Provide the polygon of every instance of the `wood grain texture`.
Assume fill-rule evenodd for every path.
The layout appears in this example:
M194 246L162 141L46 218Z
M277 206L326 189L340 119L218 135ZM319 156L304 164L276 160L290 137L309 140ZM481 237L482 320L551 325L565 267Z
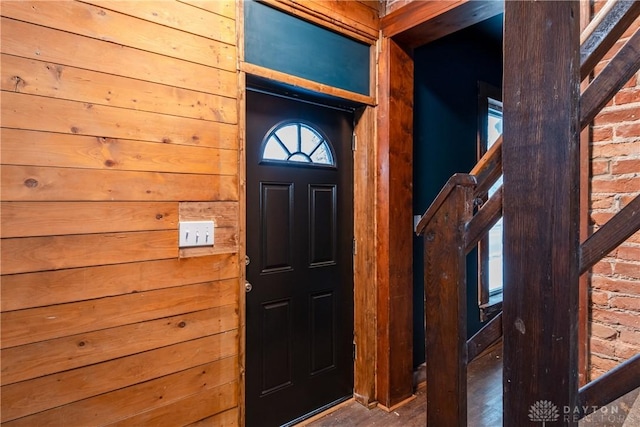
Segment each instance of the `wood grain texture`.
M113 171L25 166L4 166L0 172L2 179L1 190L5 201L178 201L182 200L205 201L215 200L226 201L238 200L237 176L227 176L119 171Z
M234 1L222 1L200 0L178 0L182 3L192 5L201 9L233 19L236 19L236 7Z
M40 97L35 101L30 95L8 92L3 92L3 100L1 112L3 120L3 126L20 129L26 129L80 135L86 135L108 139L130 139L166 143L235 149L237 145L237 129L234 125L140 111L128 110L124 114L122 109L79 102ZM33 117L42 117L34 123Z
M116 107L233 124L237 122L237 111L235 98L217 95L150 82L48 62L3 54L0 58L1 88L6 91L77 101L97 105L103 105Z
M139 18L146 21L204 37L232 45L236 45L236 28L235 17L233 13L233 7L229 7L230 11L225 15L225 6L233 6L233 2L218 2L219 9L212 13L204 13L202 9L184 3L176 2L127 1L121 0L90 0L86 2L97 6Z
M578 403L578 319L579 171L579 2L520 2L505 2L504 62L511 65L505 68L503 94L504 133L503 160L504 186L503 200L504 230L504 265L509 284L504 290L503 301L504 348L504 426L519 426L528 421L530 407L541 399L549 401L559 408L575 408ZM564 425L577 425L574 420L563 420ZM525 75L520 72L524 68L533 71ZM523 357L523 355L544 355L544 357Z
M1 397L3 410L1 416L3 423L23 416L57 407L167 375L230 356L236 351L237 333L232 331L133 355L128 357L34 379L2 387ZM160 359L164 363L156 363Z
M79 2L42 2L26 1L8 2L3 6L2 15L17 20L26 21L65 32L136 49L229 71L235 71L236 53L234 44L218 43L203 37L106 9ZM235 40L235 28L229 25L227 39ZM130 31L133 27L137 31Z
M118 75L161 84L226 96L233 97L237 96L236 73L161 55L96 39L84 38L65 32L3 17L0 23L2 25L4 37L0 51L7 54ZM94 53L100 51L100 56Z
M2 313L0 318L2 322L2 349L103 329L121 326L207 309L213 307L237 303L238 297L237 280L230 279L225 281L206 283L142 292L110 297L100 300L90 300Z
M67 422L71 420L78 425L95 425L115 422L147 410L153 409L178 400L185 396L197 394L207 388L215 387L233 381L237 374L237 357L231 356L201 365L118 390L75 402L12 421L4 424L13 427L31 427L35 425L46 427L59 427L61 422Z
M384 37L392 37L399 43L410 48L415 48L502 13L504 3L490 0L486 1L452 0L445 1L413 1L385 16L381 20L381 27Z
M378 145L377 149L376 240L377 252L376 256L378 328L377 347L377 400L388 409L411 396L413 367L412 352L413 341L412 332L412 264L413 252L410 243L412 234L412 195L411 191L412 171L413 64L407 53L391 39L383 39L380 57L379 80Z
M376 402L376 331L372 326L376 321L376 293L371 291L371 284L375 283L376 271L376 251L375 240L371 237L375 235L375 199L369 195L375 192L376 151L375 138L375 109L368 107L356 114L356 125L355 130L358 142L354 155L354 236L356 243L356 249L354 257L354 339L355 345L354 396L357 401L368 407Z
M214 334L238 328L238 319L234 304L208 309L150 321L142 322L54 339L5 349L2 352L2 385L9 384L118 358ZM234 280L219 285L235 288L226 292L237 291Z
M466 252L464 246L464 226L471 218L473 206L473 187L457 184L448 194L447 198L439 207L426 225L423 233L424 245L424 266L426 334L426 353L428 358L436 354L447 355L436 362L427 360L427 425L457 426L462 427L467 425L467 327Z
M176 258L143 262L138 262L33 273L6 275L0 279L1 295L0 301L3 312L73 302L161 289L192 284L217 281L237 277L238 271L238 257L234 253L180 260Z
M229 410L213 416L205 418L194 423L188 425L188 427L230 427L237 426L242 424L238 422L239 416L239 410L236 408Z

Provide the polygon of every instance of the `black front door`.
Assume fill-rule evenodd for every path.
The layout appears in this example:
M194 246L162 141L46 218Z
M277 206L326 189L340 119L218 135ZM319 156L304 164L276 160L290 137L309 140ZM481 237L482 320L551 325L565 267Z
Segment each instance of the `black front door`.
M352 395L353 387L353 268L352 263L353 219L352 160L351 143L353 113L249 90L247 96L247 278L252 288L246 294L246 423L248 427L282 425L310 414Z

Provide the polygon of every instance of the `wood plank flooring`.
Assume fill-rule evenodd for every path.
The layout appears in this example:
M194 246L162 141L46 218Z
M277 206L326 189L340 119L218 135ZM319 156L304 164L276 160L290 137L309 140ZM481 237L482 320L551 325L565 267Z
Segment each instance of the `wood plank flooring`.
M496 345L472 362L468 368L468 427L494 427L502 425L502 345ZM416 398L396 410L389 412L376 408L370 410L356 402L352 401L323 416L298 425L306 427L374 427L378 426L391 427L410 427L426 425L426 390L424 383L415 390Z

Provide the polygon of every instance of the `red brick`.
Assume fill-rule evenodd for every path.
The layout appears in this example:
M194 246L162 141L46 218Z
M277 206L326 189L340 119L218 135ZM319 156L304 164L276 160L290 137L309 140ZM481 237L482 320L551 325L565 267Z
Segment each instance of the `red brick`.
M594 274L611 275L613 274L613 264L607 261L601 261L597 263L592 267L592 271Z
M602 339L592 337L590 341L590 347L592 352L603 355L611 356L615 356L615 345L611 341L601 340Z
M614 161L611 166L611 173L615 175L622 174L636 173L640 173L640 157L635 159L623 159Z
M640 311L640 297L616 296L610 299L610 303L611 307L623 309L628 310Z
M611 340L615 339L618 335L618 331L610 326L604 325L599 323L591 322L591 336L606 340Z
M627 38L631 37L636 29L640 27L640 17L633 22L621 37L621 39L623 38Z
M620 362L616 360L608 359L610 358L605 358L591 354L591 364L593 369L595 369L606 372L612 369L620 364Z
M592 311L592 318L602 323L613 325L622 325L637 329L640 328L640 316L636 313L630 313L619 311L614 311L610 309L603 309L594 307Z
M631 77L631 79L622 87L625 88L630 88L634 87L638 85L637 75L635 75Z
M639 195L629 194L623 194L619 196L620 201L619 208L622 209L638 196Z
M605 55L603 58L603 61L607 61L611 59L620 49L625 43L623 40L618 40L613 46Z
M605 180L606 179L592 179L592 191L596 193L626 193L637 192L640 187L640 176L634 177L621 178Z
M602 276L592 276L592 287L606 291L629 294L640 294L640 281L628 280L613 278Z
M640 88L636 87L628 88L620 90L615 96L614 98L616 105L620 105L629 103L640 102Z
M621 125L617 127L615 131L615 136L623 138L636 137L640 137L640 123L632 123L634 124ZM635 150L636 154L638 152L637 143L636 141L636 146Z
M639 351L638 347L634 345L631 345L620 342L615 344L615 356L621 358L622 360L626 360L636 355Z
M622 245L618 249L617 257L621 259L628 260L636 261L640 262L640 247L628 246ZM640 265L638 265L639 270L640 269Z
M591 209L595 210L600 209L609 209L614 207L615 199L615 195L607 194L594 194L591 199Z
M627 238L627 242L632 243L640 243L640 231L639 231L635 233L628 239Z
M606 161L592 161L591 164L591 175L593 176L604 175L609 173L609 160L604 160Z
M613 213L607 212L592 212L590 216L590 219L592 223L596 225L600 225L600 226L606 223L613 215Z
M609 302L609 294L606 292L597 291L593 290L591 294L591 304L597 305L600 306L608 306Z
M634 106L630 106L613 110L607 110L602 112L595 118L594 123L597 126L605 125L610 124L615 124L623 122L632 122L636 121L640 119L640 106Z
M613 138L613 128L610 126L599 126L597 127L593 127L592 130L591 141L594 142L611 141Z
M635 263L619 262L614 263L614 274L621 275L619 276L629 277L640 280L640 264Z
M620 333L619 340L631 344L631 345L640 346L640 332L638 331L631 330L627 329L623 329Z
M617 157L635 155L639 153L640 145L637 141L635 142L603 143L592 145L592 158L595 159ZM627 125L621 125L616 128L616 135L621 137L620 132L625 133L628 131L625 129L636 125L634 136L640 136L640 122L639 124Z

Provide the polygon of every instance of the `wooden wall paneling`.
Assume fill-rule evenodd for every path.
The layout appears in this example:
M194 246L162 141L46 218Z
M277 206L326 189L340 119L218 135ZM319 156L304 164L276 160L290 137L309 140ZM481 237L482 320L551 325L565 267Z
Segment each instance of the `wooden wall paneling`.
M0 251L3 262L3 274L10 274L31 272L97 265L113 264L136 261L144 261L176 257L178 252L176 243L178 239L177 231L155 231L124 233L89 234L66 236L55 236L3 239Z
M2 53L112 74L183 88L231 97L236 97L236 72L219 69L133 48L95 39L85 38L66 32L3 17L0 23L4 34L14 34L18 37L5 37L0 49ZM100 56L94 53L100 51Z
M210 417L206 418L194 423L188 425L187 427L208 427L212 426L221 427L228 427L240 425L244 425L242 423L238 424L239 412L239 408L235 408Z
M237 176L229 176L144 172L114 171L24 166L4 166L0 172L2 179L1 191L5 201L75 201L79 200L92 201L171 201L188 200L199 201L222 200L238 200Z
M231 304L159 319L89 332L3 349L2 354L2 386L13 383L106 361L187 341L237 328L236 300ZM234 280L230 283L221 283L227 293L230 287L236 288Z
M237 377L237 356L229 356L212 362L184 370L125 388L78 401L5 423L8 427L21 427L44 426L57 427L61 422L68 422L72 420L77 425L103 425L125 419L131 415L155 408L180 399L184 396L193 395L207 388L215 387L232 381Z
M2 15L14 19L28 22L82 36L110 42L117 45L126 46L182 60L230 71L235 70L236 58L236 50L235 45L213 42L209 39L183 31L84 3L76 2L42 2L26 1L9 2L3 6ZM234 36L233 28L229 28L228 38L233 40ZM137 31L130 31L133 27Z
M103 329L115 327L187 313L224 305L237 303L238 293L233 285L234 279L221 282L211 282L115 296L99 300L91 300L1 313L2 327L2 348L6 348Z
M0 136L3 142L0 152L4 164L11 165L54 166L80 168L181 173L225 175L237 175L237 150L160 143L57 133L26 131L11 129L2 129Z
M578 406L578 341L579 191L579 67L579 2L521 2L505 2L504 60L505 64L503 97L504 119L503 173L504 177L504 235L510 237L504 241L505 277L509 278L509 285L504 290L503 312L504 338L504 426L520 426L529 420L530 409L541 401L549 401L558 408L568 408L572 414ZM577 419L562 419L563 425L576 426ZM518 70L534 70L525 76Z
M377 180L376 210L377 278L378 293L377 298L378 321L377 354L377 395L379 403L390 409L411 396L413 391L412 328L412 243L413 228L411 183L412 173L413 61L405 51L391 39L384 38L381 47L379 70L379 111L378 115Z
M204 37L213 40L236 46L236 22L232 13L228 16L223 16L224 11L220 10L216 13L204 13L204 10L181 2L164 2L108 0L84 0L90 4L138 18L146 21ZM222 6L225 2L217 2Z
M176 230L178 225L178 204L174 202L120 202L116 203L108 202L0 202L0 220L3 238L82 234L89 230L93 233L163 230Z
M376 324L376 293L372 291L372 286L376 281L375 215L376 211L375 198L370 196L375 193L376 177L376 110L372 107L366 107L356 114L356 125L355 130L357 137L356 148L354 152L354 237L356 241L356 249L354 259L354 339L355 343L354 396L357 401L368 407L374 406L376 399L376 328L372 326Z
M238 258L236 254L222 254L212 256L184 259L170 259L71 269L22 274L4 275L0 281L1 293L0 303L3 312L79 301L126 294L130 294L198 283L219 281L236 277L238 269Z
M3 409L1 417L3 423L14 419L88 398L181 371L233 355L237 350L237 331L230 331L193 340L118 359L5 386L1 388L2 394Z
M178 425L197 421L232 408L239 405L238 396L238 382L234 381L214 388L207 389L200 393L195 395L189 396L179 401L145 412L126 420L108 425L111 426L118 426L127 427L131 425L158 425L166 423L166 425Z
M378 18L372 10L357 2L344 2L344 4L336 0L325 2L320 2L308 0L262 0L262 2L285 12L334 31L368 44L374 43L378 37L378 28L377 24ZM359 22L358 16L366 17L366 23Z
M219 253L232 252L238 252L240 235L238 218L239 212L239 202L184 202L180 204L179 214L181 221L198 220L214 220L214 245L210 247L184 248L180 250L180 257L188 257L208 255Z
M4 54L0 57L1 71L0 83L2 90L61 99L73 100L96 105L103 105L218 122L235 124L237 119L236 100L227 96L217 95L150 82L48 62Z
M236 2L232 1L222 1L200 0L179 0L180 3L188 4L213 13L227 17L232 19L236 19Z
M97 137L131 139L176 144L235 149L237 148L237 127L233 125L189 118L140 111L128 110L124 115L122 109L79 102L41 97L36 104L30 95L8 92L3 92L2 114L3 126L13 128L96 136ZM41 118L34 122L33 117Z

